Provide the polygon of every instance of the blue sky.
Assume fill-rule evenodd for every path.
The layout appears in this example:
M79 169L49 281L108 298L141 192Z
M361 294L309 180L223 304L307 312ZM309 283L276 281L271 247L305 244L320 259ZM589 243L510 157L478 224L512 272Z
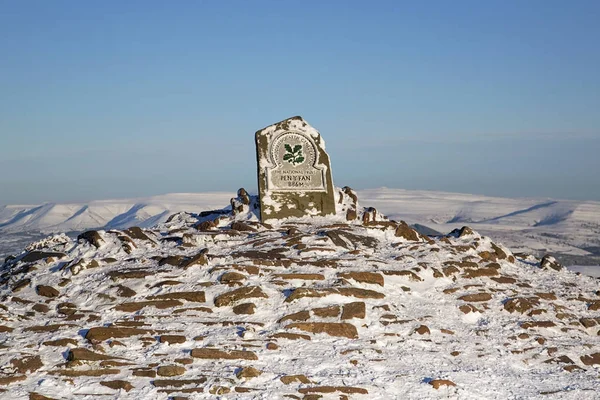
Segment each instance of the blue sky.
M327 142L336 185L363 188L381 187L441 190L505 196L600 199L600 2L594 0L462 1L101 1L0 1L0 204L76 201L169 193L256 189L254 131L285 118L299 114L320 131Z

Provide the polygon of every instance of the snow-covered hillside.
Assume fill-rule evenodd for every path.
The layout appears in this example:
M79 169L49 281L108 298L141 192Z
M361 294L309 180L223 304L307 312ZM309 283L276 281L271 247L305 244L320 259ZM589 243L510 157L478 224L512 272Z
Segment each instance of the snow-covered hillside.
M557 254L565 264L600 265L600 202L541 199L515 199L453 193L380 188L358 191L360 198L391 218L427 226L444 233L466 224L518 251L540 255L547 253ZM30 206L0 206L0 256L23 246L13 234L18 233L41 233L80 231L93 228L114 229L135 226L148 227L165 221L171 214L181 211L196 212L200 210L218 209L227 205L235 193L213 193L171 194L146 198L96 201L78 204L49 204Z
M62 234L29 245L24 253L7 261L0 270L0 397L10 399L204 399L447 399L595 399L600 391L600 281L563 269L550 256L542 260L513 254L508 248L466 227L434 239L421 235L404 223L387 221L381 214L358 206L352 193L339 191L336 216L279 221L269 226L256 220L257 199L239 199L240 208L213 213L181 213L150 229L117 229L83 232L76 241ZM355 210L358 218L347 220L347 209Z
M0 206L0 232L9 233L28 231L35 231L47 233L78 231L94 228L122 228L136 225L144 227L151 226L164 221L173 213L182 211L193 212L198 210L217 209L227 205L234 193L211 192L211 193L177 194L170 194L146 198L111 200L101 200L84 203L61 204L51 203L40 205L16 205Z

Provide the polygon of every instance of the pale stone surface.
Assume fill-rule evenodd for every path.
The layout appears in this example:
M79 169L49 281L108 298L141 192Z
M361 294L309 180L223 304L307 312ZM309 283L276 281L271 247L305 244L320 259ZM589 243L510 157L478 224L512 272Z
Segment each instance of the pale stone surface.
M258 182L262 221L290 217L321 216L335 213L334 190L329 157L325 150L325 145L320 134L298 115L267 127L257 132L255 136L257 153Z

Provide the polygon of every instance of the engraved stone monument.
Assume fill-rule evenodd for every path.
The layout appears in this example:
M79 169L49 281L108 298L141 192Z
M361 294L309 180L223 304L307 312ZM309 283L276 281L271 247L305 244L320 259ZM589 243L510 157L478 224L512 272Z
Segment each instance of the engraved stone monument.
M335 204L332 177L329 157L325 150L325 145L320 134L300 117L296 116L267 127L257 132L255 136L257 153L259 195L262 221L289 217L322 216L335 213Z

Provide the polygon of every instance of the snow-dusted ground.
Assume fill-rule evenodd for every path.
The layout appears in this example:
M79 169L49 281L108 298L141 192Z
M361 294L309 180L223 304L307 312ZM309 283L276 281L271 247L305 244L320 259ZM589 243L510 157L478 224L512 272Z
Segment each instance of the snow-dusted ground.
M502 198L468 194L380 188L357 191L362 203L374 207L392 219L425 225L443 233L467 225L518 252L524 252L540 256L546 253L557 254L564 264L600 265L600 202L525 198ZM218 209L227 205L235 192L216 192L212 193L175 194L133 199L92 201L88 203L0 206L0 258L27 244L27 238L15 245L15 233L26 234L78 231L94 228L115 229L133 226L149 227L157 223L164 222L171 214L181 211L196 212L200 210Z
M325 399L469 399L596 399L600 390L600 288L597 280L565 270L544 269L534 257L515 257L509 249L468 230L430 240L399 224L382 221L364 224L345 220L346 198L335 217L276 222L272 227L258 223L252 204L237 215L180 214L170 221L142 231L103 230L76 241L62 235L29 246L29 251L3 266L0 315L0 398L27 399L33 392L55 399L167 399L169 395L196 398L250 399L309 398L304 394L323 394ZM240 375L241 371L254 372L254 378ZM444 383L437 390L432 383Z

